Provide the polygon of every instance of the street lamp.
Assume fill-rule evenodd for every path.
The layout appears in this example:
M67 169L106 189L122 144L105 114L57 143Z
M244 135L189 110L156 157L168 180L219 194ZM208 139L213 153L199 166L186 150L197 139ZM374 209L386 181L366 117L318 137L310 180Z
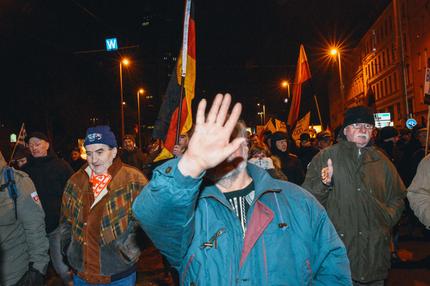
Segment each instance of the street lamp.
M124 136L124 105L125 105L123 93L123 88L122 71L123 65L126 66L127 66L131 63L130 62L127 58L124 58L120 60L119 68L120 76L120 104L121 122L121 141L123 140Z
M258 108L259 107L262 106L262 112L258 112L259 115L261 116L262 124L264 124L266 120L266 109L265 104L263 104L257 103Z
M282 80L281 85L281 86L283 89L287 89L288 100L290 97L290 85L289 81L286 80Z
M145 92L146 91L142 88L140 88L137 92L137 111L138 115L137 115L138 133L138 145L140 150L141 148L141 131L140 118L141 120L140 113L140 95L143 95Z
M328 54L334 58L337 58L338 64L339 77L340 89L342 104L342 111L345 107L344 88L342 72L341 59L341 57L340 52L338 48L331 48Z

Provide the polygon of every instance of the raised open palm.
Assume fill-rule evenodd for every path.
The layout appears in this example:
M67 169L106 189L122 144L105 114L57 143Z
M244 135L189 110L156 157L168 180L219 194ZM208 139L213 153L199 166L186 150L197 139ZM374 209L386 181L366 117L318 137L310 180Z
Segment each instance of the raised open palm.
M246 139L244 138L237 138L230 142L230 137L235 127L241 113L241 104L236 102L229 117L228 112L231 102L231 98L230 94L217 94L214 100L207 116L205 116L207 102L203 98L199 103L196 117L195 130L190 140L187 151L185 152L178 165L181 172L185 175L196 177L203 171L216 166L230 156Z

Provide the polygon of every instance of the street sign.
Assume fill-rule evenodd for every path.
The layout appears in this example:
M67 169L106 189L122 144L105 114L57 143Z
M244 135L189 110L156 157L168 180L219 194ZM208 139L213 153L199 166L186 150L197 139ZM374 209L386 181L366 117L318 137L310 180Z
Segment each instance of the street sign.
M382 128L386 126L391 126L391 114L389 113L374 113L375 125L376 128Z
M411 118L406 121L406 126L408 129L412 129L417 125L417 121L415 119Z
M14 133L13 132L10 136L10 143L16 143L17 141L17 135Z
M110 38L105 40L106 45L106 49L107 51L111 51L118 50L118 45L117 38Z

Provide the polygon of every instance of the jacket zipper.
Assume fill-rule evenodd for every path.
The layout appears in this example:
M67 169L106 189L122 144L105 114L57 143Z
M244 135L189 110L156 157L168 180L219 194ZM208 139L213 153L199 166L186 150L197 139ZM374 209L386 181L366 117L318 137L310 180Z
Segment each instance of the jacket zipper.
M216 249L217 247L217 241L220 236L225 233L225 228L222 228L218 230L207 242L203 243L200 247L202 249L208 248L212 248L212 247Z

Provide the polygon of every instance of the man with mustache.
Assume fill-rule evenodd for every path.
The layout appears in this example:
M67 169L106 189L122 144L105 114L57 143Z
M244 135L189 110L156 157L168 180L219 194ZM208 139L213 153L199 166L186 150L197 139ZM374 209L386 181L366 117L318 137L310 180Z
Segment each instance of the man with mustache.
M133 211L148 236L179 272L181 285L351 285L350 271L345 249L326 213L320 204L309 194L300 187L289 182L274 179L263 169L247 163L248 150L245 125L238 121L242 105L236 104L228 117L231 96L218 94L207 116L205 116L206 101L202 100L198 106L195 129L184 156L169 161L155 170L152 179L133 204Z
M338 143L319 152L310 163L303 187L312 192L325 207L338 233L346 246L351 265L352 277L354 285L384 285L390 266L390 231L400 218L404 205L403 200L406 194L406 189L393 164L382 152L369 144L374 126L374 118L370 108L362 106L358 106L346 110L342 131L343 139Z

